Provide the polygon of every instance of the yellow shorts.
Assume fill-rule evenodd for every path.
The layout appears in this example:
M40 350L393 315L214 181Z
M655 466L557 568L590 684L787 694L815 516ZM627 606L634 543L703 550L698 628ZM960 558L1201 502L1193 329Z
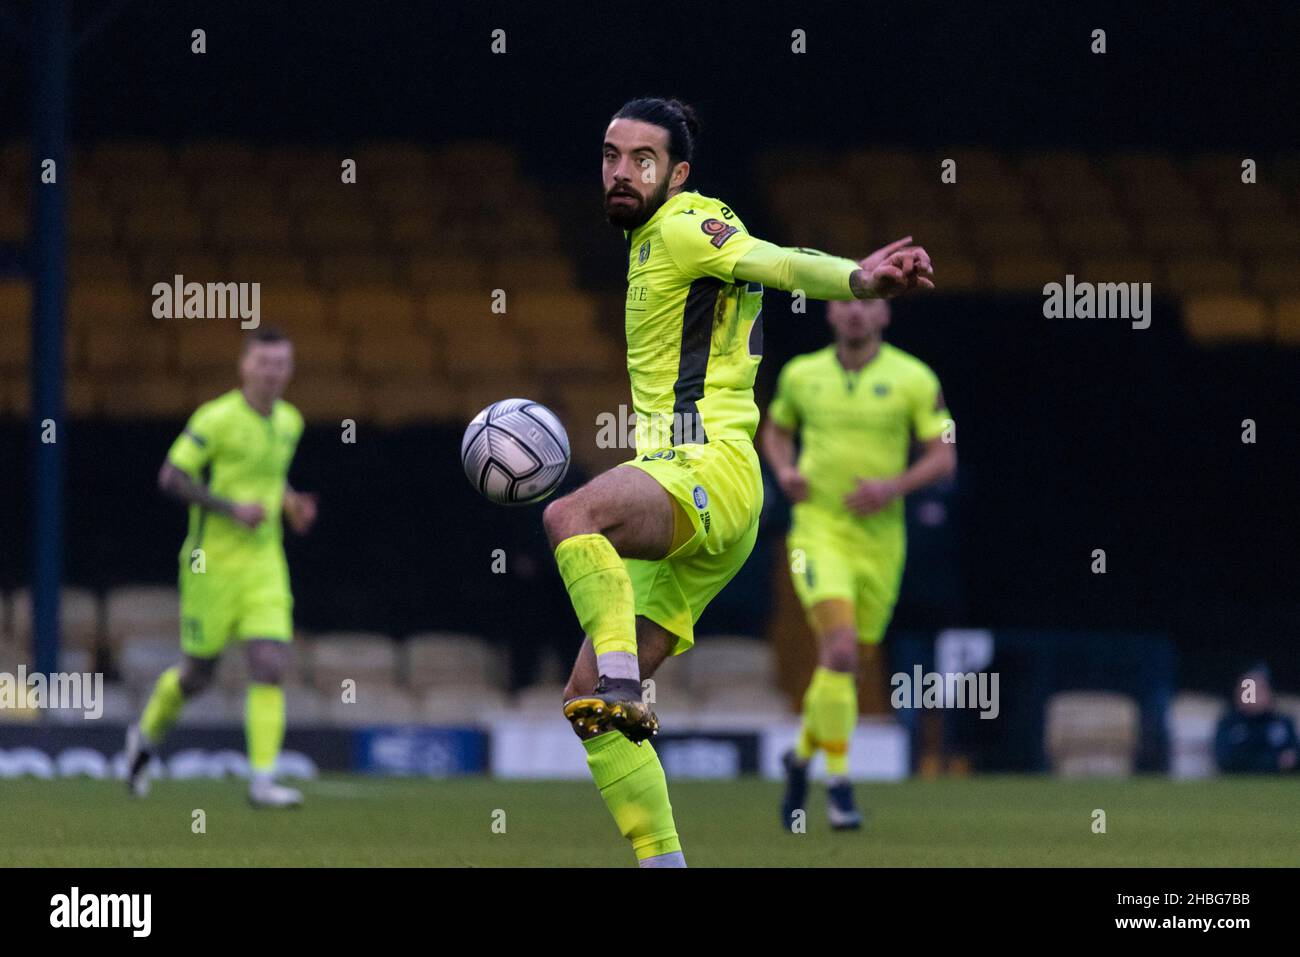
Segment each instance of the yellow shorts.
M185 655L198 658L215 658L221 653L230 639L245 640L255 638L292 641L292 599L287 566L282 557L263 557L241 564L237 573L193 572L187 563L183 563L180 572L181 650Z
M751 441L723 439L703 444L682 445L639 456L619 467L635 467L649 474L679 503L693 525L694 535L665 558L657 561L624 559L634 588L636 614L647 617L678 637L673 654L680 654L694 645L694 625L709 603L743 566L754 546L763 499L762 479L758 456Z
M841 599L853 606L855 625L860 643L877 644L882 640L896 602L904 566L905 542L901 525L896 535L877 542L830 523L797 520L787 538L789 564L795 591L811 622L811 609L819 603L831 599Z

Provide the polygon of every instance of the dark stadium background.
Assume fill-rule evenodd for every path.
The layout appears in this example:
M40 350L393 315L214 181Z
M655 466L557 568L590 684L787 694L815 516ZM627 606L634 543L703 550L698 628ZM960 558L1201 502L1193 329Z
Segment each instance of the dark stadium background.
M185 3L74 4L74 27L93 30L73 56L69 145L83 151L113 140L147 140L171 149L218 139L348 154L356 143L397 140L428 148L486 139L512 149L558 224L580 286L601 296L600 320L618 341L624 247L599 213L596 152L604 122L625 99L642 94L676 95L698 106L705 127L690 186L727 199L756 235L787 244L761 186L764 156L777 148L829 156L854 148L900 148L940 156L950 147L1001 151L1150 152L1175 159L1217 151L1257 158L1264 179L1274 156L1295 157L1298 74L1293 11L1264 25L1263 6L1156 3L1075 9L1054 4L964 5L893 4L593 5L484 4L480 5L289 5ZM939 294L897 304L889 340L920 355L938 371L959 428L960 478L944 501L953 520L935 537L918 528L895 635L917 634L941 625L1096 634L1095 655L1106 655L1106 633L1166 636L1177 651L1178 686L1223 694L1244 661L1268 657L1280 688L1300 688L1298 554L1296 348L1256 337L1207 346L1186 334L1179 300L1162 292L1151 329L1134 333L1123 320L1043 320L1037 293L944 293L944 259L935 255ZM470 630L515 648L518 683L528 680L533 646L573 651L576 627L541 537L540 508L502 510L476 499L457 463L461 419L396 426L363 425L358 445L340 446L336 424L312 423L294 466L295 485L321 493L321 521L309 540L289 542L300 625L309 630L363 629L398 635L429 629ZM67 423L65 581L94 589L172 581L184 517L155 491L155 472L182 419L87 416ZM0 415L0 591L27 584L32 560L29 428L13 408ZM785 509L771 489L762 538L752 563L710 610L701 630L766 637L771 619ZM792 316L781 293L768 293L762 399L784 360L827 341L821 307ZM33 86L12 31L0 33L0 142L27 138L33 121ZM532 576L492 576L488 556L495 546L532 559ZM789 31L806 28L811 48L835 55L790 57ZM0 246L0 271L21 276L25 252ZM493 57L487 43L493 27L508 30L509 54ZM1108 53L1089 54L1087 35L1106 28ZM189 53L189 30L207 30L208 53ZM1092 549L1106 549L1108 573L1089 573ZM1258 422L1258 443L1241 444L1242 418ZM1289 181L1289 217L1300 195Z

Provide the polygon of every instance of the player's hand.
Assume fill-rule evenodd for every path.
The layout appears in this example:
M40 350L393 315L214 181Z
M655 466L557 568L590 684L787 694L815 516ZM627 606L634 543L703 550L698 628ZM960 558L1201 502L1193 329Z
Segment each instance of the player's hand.
M856 488L844 497L845 506L858 515L865 516L878 512L899 496L901 490L896 479L860 479Z
M256 529L265 518L265 510L260 504L252 503L236 503L231 507L230 516L234 521L250 529Z
M906 236L875 251L859 262L867 281L867 288L871 296L877 298L890 298L917 288L934 289L932 262L928 254L922 247L912 245L912 236Z
M284 500L284 513L291 529L298 535L304 535L308 533L316 520L318 508L318 497L313 493L305 493L292 490L286 490Z
M807 499L809 492L807 480L796 467L791 466L781 470L776 476L778 484L785 496L792 502L801 502Z

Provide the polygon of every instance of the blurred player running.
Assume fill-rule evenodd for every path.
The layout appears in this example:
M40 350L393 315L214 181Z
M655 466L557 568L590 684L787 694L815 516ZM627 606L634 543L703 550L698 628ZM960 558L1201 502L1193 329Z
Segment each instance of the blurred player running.
M755 540L762 499L760 468L753 442L759 416L752 389L762 350L760 311L764 284L819 299L875 298L932 285L929 256L902 240L859 263L810 251L782 248L750 236L734 211L720 201L685 189L698 127L692 110L674 99L631 100L617 112L604 133L602 170L605 212L611 223L625 230L628 260L625 325L631 393L637 418L636 457L547 506L543 521L571 600L586 636L566 688L564 711L586 748L589 770L620 830L631 843L641 867L685 866L661 764L647 739L657 732L658 720L643 701L641 683L668 657L691 648L695 620L747 559Z
M781 371L762 435L763 451L784 493L795 503L788 545L793 582L818 642L818 664L804 697L802 727L796 747L785 755L787 787L781 815L786 828L794 827L795 812L805 808L808 762L819 748L827 755L829 821L834 829L855 829L862 825L847 775L849 740L857 719L856 677L859 641L874 652L883 636L898 594L905 554L904 496L953 474L957 463L950 418L936 376L922 361L882 341L891 314L888 302L830 302L827 315L836 341L819 351L794 358ZM914 438L924 449L909 468L907 459ZM795 433L802 446L796 465Z
M181 664L161 674L138 723L128 730L128 786L133 796L147 795L149 759L180 714L185 702L203 692L213 680L218 658L232 638L242 642L247 656L249 679L246 704L246 734L250 773L249 799L255 806L286 807L301 804L301 792L275 783L272 776L283 738L286 712L281 682L289 664L293 601L282 541L281 510L295 532L305 535L316 519L316 497L290 489L286 477L304 426L300 412L281 398L293 372L293 347L287 338L271 330L260 330L246 340L239 365L242 386L200 406L172 446L158 476L162 491L190 505L188 532L180 553Z

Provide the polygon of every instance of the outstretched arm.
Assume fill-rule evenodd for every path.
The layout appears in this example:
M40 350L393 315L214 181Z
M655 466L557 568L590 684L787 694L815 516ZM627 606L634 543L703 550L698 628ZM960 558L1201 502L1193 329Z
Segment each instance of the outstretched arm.
M911 245L911 237L905 237L875 252L860 262L828 255L815 250L781 247L755 238L750 249L735 264L734 273L736 280L760 282L767 286L788 291L801 290L810 298L826 300L842 300L891 297L914 288L934 288L930 258L923 248Z

